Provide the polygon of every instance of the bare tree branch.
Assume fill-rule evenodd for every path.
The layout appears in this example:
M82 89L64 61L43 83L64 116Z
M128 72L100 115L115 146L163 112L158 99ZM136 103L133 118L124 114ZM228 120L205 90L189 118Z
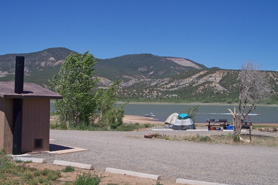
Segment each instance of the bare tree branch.
M271 91L271 86L270 86L267 78L265 73L259 70L257 66L251 62L243 65L241 70L239 74L239 99L238 110L239 108L238 114L239 112L238 118L240 121L235 128L234 133L236 134L240 134L240 129L241 131L242 124L244 124L245 120L249 113L251 113L256 107L255 105L262 100L269 96Z

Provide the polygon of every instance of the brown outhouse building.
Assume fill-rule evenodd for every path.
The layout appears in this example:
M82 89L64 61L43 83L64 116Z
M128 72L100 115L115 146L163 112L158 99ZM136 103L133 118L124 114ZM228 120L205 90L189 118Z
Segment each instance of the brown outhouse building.
M49 141L50 119L50 99L62 99L62 96L40 86L32 83L23 83L22 79L22 91L18 93L15 92L17 80L14 82L0 82L0 150L4 150L8 154L18 154L37 151L49 151Z

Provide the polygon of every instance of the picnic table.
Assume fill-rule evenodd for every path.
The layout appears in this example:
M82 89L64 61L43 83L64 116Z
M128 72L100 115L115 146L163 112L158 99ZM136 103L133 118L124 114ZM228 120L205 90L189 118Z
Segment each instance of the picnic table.
M228 127L229 125L227 121L227 119L221 119L217 120L213 119L208 119L207 122L209 124L205 125L208 126L208 130L221 130L226 129L227 125Z
M209 124L205 125L208 126L208 130L221 130L225 129L230 125L227 121L227 119L221 119L217 120L213 119L208 119L207 122ZM250 126L252 126L252 122L244 122L246 123L242 124L242 129L250 129Z

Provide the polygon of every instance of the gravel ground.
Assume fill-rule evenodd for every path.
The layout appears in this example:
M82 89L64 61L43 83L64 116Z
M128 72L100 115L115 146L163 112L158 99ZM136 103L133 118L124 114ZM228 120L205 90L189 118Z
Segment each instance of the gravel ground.
M152 131L148 130L133 132L101 132L79 131L73 131L51 130L51 143L88 149L88 151L65 154L62 155L48 154L35 155L35 157L45 158L47 161L60 160L92 164L96 170L103 170L107 167L161 175L163 179L175 180L177 178L182 178L194 180L232 184L242 184L246 185L265 184L278 184L278 161L277 156L278 152L278 148L270 147L229 145L221 144L199 143L180 141L171 141L156 139L143 139L144 134ZM202 132L173 131L171 132L160 132L162 133L174 135L195 134L199 133L200 135L213 134L224 134L218 131Z

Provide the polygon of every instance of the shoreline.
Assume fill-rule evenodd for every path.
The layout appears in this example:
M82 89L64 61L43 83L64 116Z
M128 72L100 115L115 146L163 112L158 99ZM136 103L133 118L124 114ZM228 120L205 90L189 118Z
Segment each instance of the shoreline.
M165 123L162 121L160 121L152 117L139 116L135 115L124 115L123 120L124 123L132 124L136 123L143 124L148 124L146 123L153 124L157 124L161 125Z
M147 123L151 124L164 125L165 122L163 121L158 120L152 117L139 116L135 115L124 115L123 122L125 123L132 124L136 123L143 124L147 124ZM278 126L278 123L253 123L253 125L258 126ZM198 126L204 126L208 123L204 122L202 123L195 123L197 127Z
M128 102L127 104L139 105L141 104L145 105L143 104L150 105L152 104L157 105L208 105L225 106L238 106L238 103L230 103L232 104L226 103L208 103L194 102L196 103L192 102L188 103L182 102L183 103L178 103L172 102L174 103L168 102ZM275 107L278 107L278 104L256 104L256 106ZM125 104L126 102L121 101L117 101L116 104Z

